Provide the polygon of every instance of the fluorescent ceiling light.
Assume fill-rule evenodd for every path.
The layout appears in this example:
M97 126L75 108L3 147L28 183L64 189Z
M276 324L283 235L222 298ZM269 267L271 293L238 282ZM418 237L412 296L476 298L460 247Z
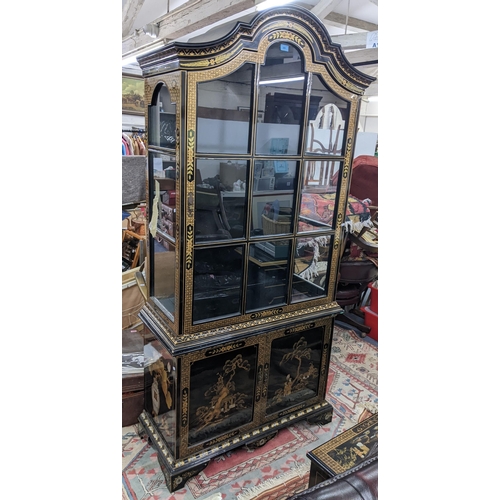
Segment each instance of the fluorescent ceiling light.
M288 82L299 81L304 80L304 76L300 76L298 77L294 77L278 79L270 80L259 81L259 85L268 84L283 83Z
M369 102L378 102L378 96L369 96L368 99Z
M291 3L292 0L265 0L265 1L261 3L256 6L257 10L258 11L262 11L267 9L273 7L284 5Z

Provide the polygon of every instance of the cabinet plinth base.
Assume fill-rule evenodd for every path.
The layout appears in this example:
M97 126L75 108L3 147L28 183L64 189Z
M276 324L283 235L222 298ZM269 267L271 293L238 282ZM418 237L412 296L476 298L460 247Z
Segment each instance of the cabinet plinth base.
M331 407L330 407L323 412L312 416L306 417L306 419L307 423L311 425L315 424L320 425L325 425L331 422L333 417L333 411Z
M263 446L272 439L277 436L278 432L278 431L273 432L275 433L261 437L254 441L249 442L245 444L245 448L248 450L255 450Z
M139 430L141 437L146 436L157 452L160 465L164 475L167 487L171 493L183 487L186 481L200 472L207 466L211 459L223 454L233 449L245 446L250 449L255 449L264 445L276 436L279 429L287 427L293 423L303 420L313 423L326 423L331 421L333 408L326 400L308 407L299 409L282 417L276 416L276 419L240 436L220 442L216 446L183 459L175 460L167 446L152 416L146 410L139 416Z
M166 484L170 492L173 492L183 487L188 479L194 476L202 471L209 463L209 461L203 463L192 467L182 472L177 472L173 471L168 467L159 459L160 466L165 478Z

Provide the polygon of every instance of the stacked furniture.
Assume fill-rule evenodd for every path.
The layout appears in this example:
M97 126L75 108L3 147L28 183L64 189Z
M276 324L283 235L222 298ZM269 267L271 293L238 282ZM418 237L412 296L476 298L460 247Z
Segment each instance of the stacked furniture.
M369 306L362 306L368 296L373 295L373 285L378 277L378 162L377 156L361 155L353 160L350 190L351 197L360 199L367 205L370 216L367 225L357 229L352 225L346 225L345 249L341 259L339 284L336 297L337 301L345 310L340 320L350 326L354 327L361 332L361 335L368 335L378 341L377 327L378 319Z
M325 398L334 317L342 310L336 298L343 233L359 111L364 90L373 80L350 65L338 44L331 44L328 32L316 17L302 7L273 8L259 14L249 23L237 23L227 35L213 42L171 43L137 59L145 78L148 174L147 187L148 222L147 301L139 316L154 339L145 345L145 408L139 418L141 431L154 445L170 491L175 491L207 465L212 458L240 446L260 446L277 434L278 430L304 418L311 422L330 422L333 410ZM317 150L314 140L328 145L329 129L315 130L313 142L309 125L324 106L336 107L341 118L334 147Z

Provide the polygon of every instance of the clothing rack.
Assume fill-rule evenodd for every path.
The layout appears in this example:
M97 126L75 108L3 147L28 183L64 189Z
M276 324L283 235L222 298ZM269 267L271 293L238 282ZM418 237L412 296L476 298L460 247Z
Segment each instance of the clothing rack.
M133 133L131 132L140 133L145 133L145 130L143 129L138 129L134 130L128 129L122 129L122 132L128 132Z

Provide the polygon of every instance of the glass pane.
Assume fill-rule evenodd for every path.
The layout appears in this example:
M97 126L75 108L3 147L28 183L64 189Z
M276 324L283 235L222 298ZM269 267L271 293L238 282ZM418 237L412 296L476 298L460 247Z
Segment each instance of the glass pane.
M296 187L296 174L298 167L298 162L279 160L267 161L256 160L254 166L253 192L252 203L252 236L287 234L292 233L294 195Z
M248 161L205 159L197 161L196 181L195 216L195 242L217 241L243 237L246 229L246 204L248 172Z
M311 231L322 231L332 229L334 222L334 214L337 188L339 173L342 162L334 161L320 160L318 161L306 161L304 170L299 218L298 232Z
M312 87L308 115L308 123L306 147L306 153L336 155L343 155L343 145L344 133L346 126L346 120L349 114L350 108L349 103L335 94L325 86L317 75L313 75L312 80Z
M271 348L271 358L268 388L268 396L266 414L271 414L290 407L318 395L318 385L324 333L323 327L307 330L307 334L301 333L290 334L273 340Z
M165 85L160 84L155 91L153 95L152 104L149 108L149 117L148 140L150 145L163 147L171 149L175 149L176 143L176 104L171 102L171 98L168 89Z
M219 79L201 83L197 87L197 151L207 153L237 153L244 154L249 152L250 144L250 125L252 113L254 68L253 64L247 63L236 71Z
M153 282L151 288L151 295L154 296L157 302L164 310L171 319L174 320L175 306L175 255L176 247L169 240L161 238L158 234L153 241L154 250L153 251Z
M305 74L303 70L302 54L293 45L285 43L277 43L270 46L266 55L265 63L261 65L258 89L258 107L259 113L263 113L263 121L257 124L257 132L256 153L264 155L297 155L300 151L299 140L304 110L304 96Z
M237 315L241 313L243 256L243 246L238 246L195 249L194 266L193 293L193 323L212 320L217 318Z
M248 275L248 283L246 309L247 313L255 310L271 308L287 304L287 296L291 240L287 240L274 243L267 241L263 241L256 243L250 245Z
M148 157L150 177L151 201L151 208L150 219L156 227L151 246L152 266L152 281L150 294L155 297L172 319L175 311L175 279L176 199L175 156L165 153L150 152Z
M175 232L176 210L175 204L176 198L176 157L172 155L161 153L149 152L149 168L152 173L153 184L152 188L153 204L157 206L158 210L158 214L152 213L151 218L156 217L157 227L157 231L162 238L174 242L175 240Z
M293 265L292 303L313 298L317 298L325 295L328 284L328 277L330 273L330 260L332 236L323 235L321 236L302 238L298 238L296 248Z

